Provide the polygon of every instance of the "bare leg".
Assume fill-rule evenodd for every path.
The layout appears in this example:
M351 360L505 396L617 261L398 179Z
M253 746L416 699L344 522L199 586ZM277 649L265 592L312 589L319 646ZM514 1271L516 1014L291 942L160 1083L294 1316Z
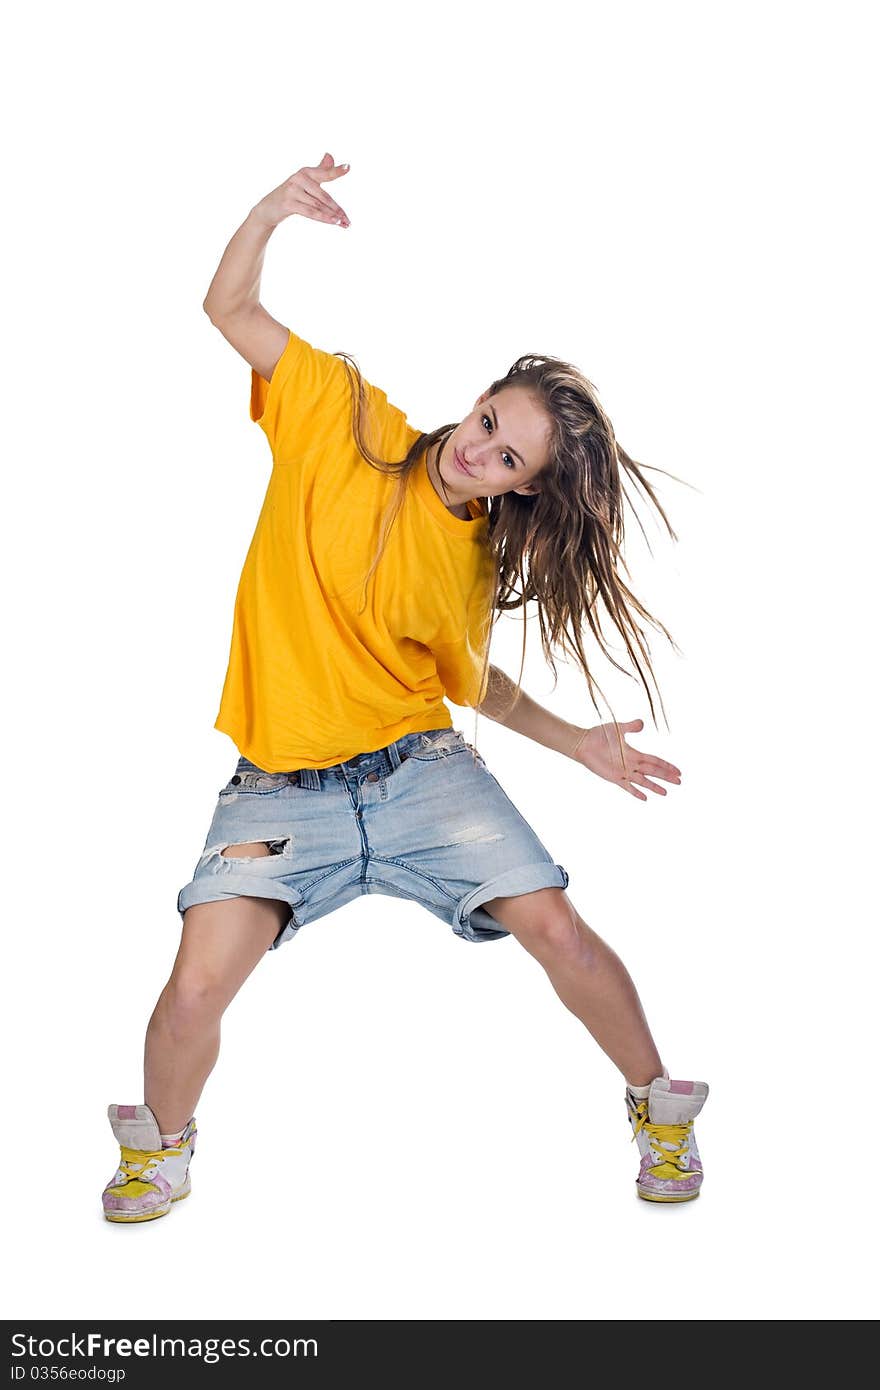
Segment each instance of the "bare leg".
M540 962L561 1001L583 1024L623 1074L627 1083L641 1087L663 1074L663 1065L651 1034L635 986L618 955L582 920L563 889L549 888L513 897L498 897L481 906L505 928Z
M276 900L243 896L221 902L194 905L185 911L182 939L170 977L159 998L147 1028L144 1064L145 1103L151 1108L163 1133L176 1133L188 1122L219 1053L221 1016L289 918L289 906ZM223 852L228 856L247 855L254 857L271 853L266 845L255 843L228 846Z

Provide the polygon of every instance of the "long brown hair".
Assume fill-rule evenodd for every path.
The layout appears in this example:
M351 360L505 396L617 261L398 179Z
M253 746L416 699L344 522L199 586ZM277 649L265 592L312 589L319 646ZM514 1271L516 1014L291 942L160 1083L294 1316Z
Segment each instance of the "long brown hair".
M640 618L663 634L677 653L682 654L667 628L650 614L621 577L629 572L621 552L624 535L624 500L631 506L647 543L647 537L624 484L624 474L640 485L659 513L673 542L679 540L643 470L648 469L683 482L660 468L636 463L621 447L593 384L573 365L555 357L525 354L488 388L492 396L512 386L525 387L552 420L548 462L533 481L534 496L510 492L488 499L487 543L494 559L495 584L487 619L480 690L486 685L489 662L489 637L497 615L536 604L544 656L558 681L554 652L571 654L583 673L594 708L602 717L593 690L602 691L590 670L582 642L587 625L611 664L628 676L633 674L615 660L606 643L597 612L598 598L622 637L631 662L645 690L655 727L658 719L645 671L651 676L665 721L666 715L651 664L649 645ZM390 461L377 456L364 434L366 391L355 359L340 351L351 385L353 435L365 460L380 471L397 476L398 483L382 523L377 549L364 581L364 591L379 562L405 496L408 477L428 449L445 442L459 421L419 434L402 460ZM517 682L503 682L513 692L506 716L519 696L526 652L526 626L523 621L522 657ZM619 729L613 715L622 762L624 755Z

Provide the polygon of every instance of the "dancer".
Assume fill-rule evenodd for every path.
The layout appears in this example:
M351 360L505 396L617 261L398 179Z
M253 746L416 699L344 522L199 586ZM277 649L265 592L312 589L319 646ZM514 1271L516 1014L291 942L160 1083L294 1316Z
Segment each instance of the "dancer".
M667 634L620 577L625 474L642 486L676 538L642 469L623 450L590 382L572 365L553 357L524 356L480 394L465 419L424 433L344 353L321 350L273 318L259 301L263 256L273 229L292 214L347 228L350 220L326 187L349 171L326 154L317 166L304 166L255 205L226 248L203 304L213 324L252 367L250 414L268 436L273 470L236 594L229 661L215 727L229 735L241 756L217 803L201 856L176 902L183 926L177 956L146 1030L143 1104L109 1106L109 1118L122 1155L102 1196L110 1221L135 1223L163 1216L190 1191L196 1104L219 1053L221 1015L259 961L303 928L362 894L384 894L417 902L469 943L512 937L542 966L561 1001L581 1021L624 1077L627 1114L640 1154L637 1195L670 1204L697 1197L703 1173L692 1125L709 1091L704 1082L670 1080L626 968L566 895L569 878L504 791L476 747L454 726L444 697L502 723L644 802L682 780L678 767L625 741L644 721L569 724L533 701L514 680L488 662L492 624L499 613L536 605L544 654L554 671L553 649L574 655L598 710L582 639L587 625L610 657L596 616L599 598L617 628L655 711L643 668L651 670L639 616Z

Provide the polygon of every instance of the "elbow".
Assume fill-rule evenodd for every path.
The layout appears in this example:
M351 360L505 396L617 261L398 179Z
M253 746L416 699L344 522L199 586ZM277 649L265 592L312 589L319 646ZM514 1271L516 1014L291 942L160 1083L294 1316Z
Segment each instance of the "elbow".
M250 311L253 306L249 303L245 303L232 307L228 305L222 307L208 295L203 302L203 309L214 326L222 329L222 325L233 319L237 319Z
M203 301L203 309L213 324L216 326L224 319L229 317L229 310L221 308L218 302L209 293Z

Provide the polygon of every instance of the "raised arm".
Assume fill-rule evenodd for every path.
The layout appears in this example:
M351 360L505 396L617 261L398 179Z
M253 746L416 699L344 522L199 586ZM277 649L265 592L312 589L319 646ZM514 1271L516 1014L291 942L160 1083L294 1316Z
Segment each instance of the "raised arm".
M289 330L269 314L260 302L260 284L266 244L275 228L289 216L296 214L342 226L350 225L343 210L321 186L322 182L340 177L348 171L349 165L335 165L330 154L325 154L318 166L302 168L257 203L227 245L207 292L203 306L211 321L258 374L269 381L288 341Z

